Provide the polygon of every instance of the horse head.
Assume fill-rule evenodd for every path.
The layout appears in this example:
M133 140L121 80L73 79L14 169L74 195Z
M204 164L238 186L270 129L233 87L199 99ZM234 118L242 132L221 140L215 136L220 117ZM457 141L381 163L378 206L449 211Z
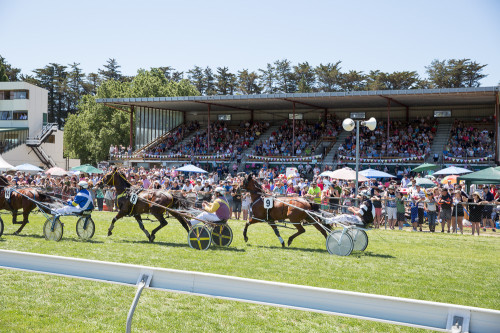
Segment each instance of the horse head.
M258 192L260 192L262 187L258 182L253 176L252 174L249 174L244 178L242 187L251 193Z
M123 173L115 167L113 167L108 173L103 176L103 178L95 185L100 185L101 183L108 186L113 186L118 189L127 188L131 186L131 185L128 181Z

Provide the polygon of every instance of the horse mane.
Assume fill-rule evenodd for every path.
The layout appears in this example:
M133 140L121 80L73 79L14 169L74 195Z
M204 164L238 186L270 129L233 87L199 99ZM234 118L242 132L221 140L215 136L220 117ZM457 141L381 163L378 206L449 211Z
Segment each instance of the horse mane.
M8 185L10 185L9 182L5 176L1 175L0 176L0 187L10 186Z

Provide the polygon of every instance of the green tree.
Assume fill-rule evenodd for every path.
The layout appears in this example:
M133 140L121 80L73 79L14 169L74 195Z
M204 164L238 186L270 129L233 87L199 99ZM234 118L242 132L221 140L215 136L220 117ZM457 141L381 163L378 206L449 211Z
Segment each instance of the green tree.
M238 90L243 94L260 94L262 90L259 84L259 77L257 73L253 72L249 72L248 69L244 69L238 72Z
M482 65L469 59L456 59L442 60L442 61L435 59L430 65L426 67L426 71L429 76L429 80L435 88L448 88L471 87L479 87L480 83L479 81L488 75L483 74L483 69L488 65Z
M5 73L8 79L8 81L14 82L19 80L21 69L12 67L9 63L6 62L5 58L3 58L0 54L0 67L2 67L2 64L5 70Z
M284 93L293 93L297 91L297 84L295 76L292 71L291 62L286 59L281 60L274 61L275 69L275 74L277 90Z
M266 69L259 69L260 75L260 84L262 88L264 93L268 94L272 94L277 92L278 90L276 86L276 77L275 68L272 64L268 63Z
M202 95L205 93L205 80L203 70L201 67L197 66L193 67L195 68L189 70L187 73L188 73L188 77L190 81Z
M301 93L307 93L315 91L315 87L316 79L314 68L310 66L308 62L303 62L294 67L294 73L296 78L298 82L297 91Z
M71 70L67 75L67 89L66 93L68 113L75 113L77 108L78 101L83 94L85 93L86 89L84 79L85 75L79 67L80 63L73 63L69 65Z
M366 82L367 82L366 86L367 90L385 90L386 88L385 82L386 78L386 73L384 73L379 70L371 70L366 77Z
M98 71L103 81L112 80L121 81L125 79L126 78L121 75L121 71L118 69L121 68L121 67L114 58L110 58L104 66L104 69L99 69Z
M6 73L6 70L4 64L0 63L0 82L5 82L9 81L9 79Z
M42 68L34 70L34 82L39 86L48 90L48 122L57 122L60 128L63 124L67 114L66 99L65 95L67 91L67 87L66 76L67 76L66 67L55 63L50 63L50 64Z
M86 94L90 94L95 95L100 84L101 84L101 80L98 74L96 73L89 73L86 77L86 82L84 83L85 91Z
M218 67L216 76L215 74L216 82L216 90L219 95L233 95L236 88L237 82L236 76L232 73L230 73L228 67Z
M366 89L366 78L362 71L358 71L352 70L348 72L340 74L340 87L342 91L360 91Z
M204 78L205 94L208 95L215 95L217 94L217 90L216 86L215 79L213 72L211 68L207 66L204 71Z
M65 126L64 144L69 156L73 158L80 158L83 163L93 163L107 159L110 145L117 145L121 144L127 146L129 142L129 131L130 125L128 113L117 110L95 102L99 98L151 97L176 96L190 96L199 95L198 90L186 80L175 82L168 80L160 70L140 70L131 82L121 82L114 80L105 81L98 87L96 95L86 94L79 101L77 113L68 116Z
M320 91L327 92L338 91L340 87L341 79L341 75L340 68L341 61L337 61L339 62L333 63L321 64L315 68L316 75L318 83L318 88Z

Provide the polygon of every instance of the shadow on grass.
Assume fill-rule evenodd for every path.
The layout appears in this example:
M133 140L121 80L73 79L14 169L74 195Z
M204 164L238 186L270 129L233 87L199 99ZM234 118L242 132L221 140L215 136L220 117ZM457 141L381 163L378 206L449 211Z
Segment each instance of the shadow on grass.
M358 257L374 257L390 259L394 259L395 257L391 255L385 254L377 254L372 252L366 251L353 251L351 254L351 256Z
M311 252L327 252L326 248L324 249L313 249L309 248L291 247L281 247L281 245L277 246L271 246L255 245L247 244L247 247L264 248L269 249L288 250L294 251Z
M68 238L64 237L60 240L63 241L69 241L81 243L91 243L100 244L105 243L102 241L94 240L90 239L86 240L78 238Z
M136 241L122 240L118 242L124 243L141 244L146 244L159 245L172 247L185 248L190 248L188 244L165 242L156 242L150 243L150 242L146 240ZM218 251L247 252L243 249L234 248L228 247L221 247L212 245L209 249Z
M23 237L36 238L43 239L46 238L42 235L30 234L20 234L14 235L16 234L13 233L9 234L9 235L17 237Z

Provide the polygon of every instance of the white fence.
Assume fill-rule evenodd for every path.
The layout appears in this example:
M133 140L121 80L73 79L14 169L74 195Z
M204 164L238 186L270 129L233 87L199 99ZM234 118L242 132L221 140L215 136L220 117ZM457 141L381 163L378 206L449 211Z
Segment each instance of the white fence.
M0 268L21 270L135 286L142 280L149 277L149 283L146 287L163 290L225 299L350 317L448 332L500 332L500 311L464 306L369 294L288 284L204 273L142 266L63 257L4 250L0 250ZM141 287L145 287L143 280Z

